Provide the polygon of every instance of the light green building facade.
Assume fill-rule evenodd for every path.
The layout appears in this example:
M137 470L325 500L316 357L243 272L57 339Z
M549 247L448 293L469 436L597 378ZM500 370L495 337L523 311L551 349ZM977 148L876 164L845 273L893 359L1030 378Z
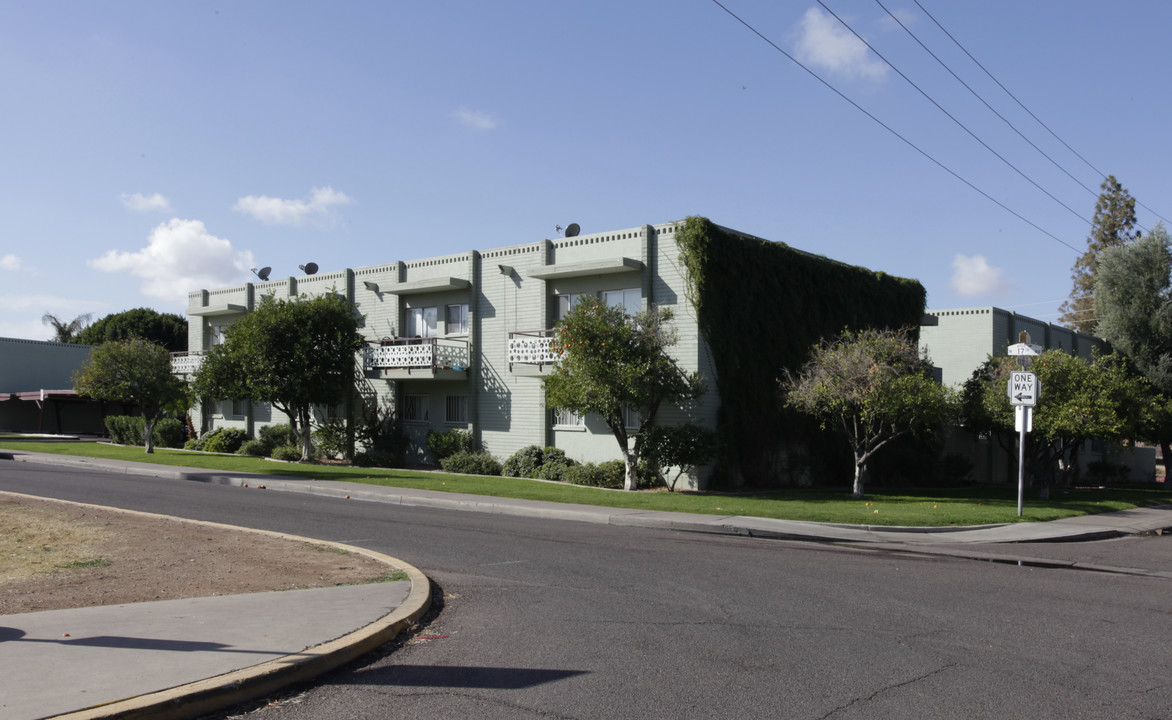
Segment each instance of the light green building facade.
M403 421L411 447L407 462L428 462L424 441L429 430L469 429L487 451L503 460L527 445L559 446L574 460L597 462L621 457L615 439L599 417L578 418L546 408L541 378L550 372L554 359L547 347L558 317L582 294L638 312L654 306L672 309L679 341L671 351L683 369L712 377L708 357L691 307L687 304L674 234L680 223L667 223L429 258L193 292L189 296L189 358L177 360L189 372L198 366L200 350L206 351L222 340L224 328L251 310L264 295L287 297L337 292L356 305L365 318L362 331L368 347L359 359L360 394L368 406L393 407ZM194 426L204 431L221 426L241 427L252 434L258 425L288 421L268 404L225 401L192 410ZM719 399L711 390L696 407L662 409L658 420L664 424L690 421L713 428ZM691 486L703 485L703 478L689 478ZM319 419L333 410L318 409Z

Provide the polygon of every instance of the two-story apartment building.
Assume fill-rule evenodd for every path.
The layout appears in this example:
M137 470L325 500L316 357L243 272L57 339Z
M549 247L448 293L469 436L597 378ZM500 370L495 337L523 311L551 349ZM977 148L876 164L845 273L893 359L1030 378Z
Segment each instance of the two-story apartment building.
M397 409L412 445L411 461L426 461L424 443L428 430L469 429L485 449L501 459L528 445L557 446L578 461L599 461L620 457L614 438L600 418L578 416L546 407L541 379L557 361L548 348L556 322L584 295L637 312L655 306L672 308L678 341L671 351L683 369L701 373L710 389L695 407L661 409L659 423L693 422L716 429L733 393L775 399L783 361L771 362L747 384L734 368L721 369L723 354L705 339L712 321L690 298L700 278L688 277L678 237L689 227L702 227L713 237L704 252L720 260L734 247L770 258L767 262L740 260L767 274L770 262L806 278L805 264L856 275L863 280L847 283L852 287L886 287L896 281L913 286L903 314L918 321L924 292L918 285L791 249L695 219L531 242L491 249L196 291L189 295L189 357L177 359L177 371L189 373L198 369L199 354L223 340L225 327L252 309L265 294L286 297L334 292L354 303L364 318L360 394L365 402ZM734 292L745 294L744 318L726 318L732 324L747 320L755 331L733 342L754 343L765 337L797 334L807 347L825 334L834 334L875 314L864 300L820 297L817 283L784 295L754 288L748 266L741 282L732 277ZM253 431L260 424L286 421L270 404L227 401L192 409L196 428L234 426ZM819 329L786 327L786 317L811 315L826 316ZM689 479L693 486L706 484L703 477ZM812 310L825 301L832 310Z

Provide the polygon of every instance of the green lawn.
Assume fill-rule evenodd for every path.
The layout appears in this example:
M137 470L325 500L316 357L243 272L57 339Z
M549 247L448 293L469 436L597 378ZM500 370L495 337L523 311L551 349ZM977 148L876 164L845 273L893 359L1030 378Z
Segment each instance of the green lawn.
M840 492L821 490L796 490L734 493L628 492L588 488L515 478L454 475L436 472L279 463L262 459L162 449L149 456L140 448L120 447L92 442L56 442L34 441L14 436L0 436L0 448L6 449L273 475L320 481L346 481L398 487L612 507L722 515L737 515L836 523L899 526L958 526L1047 520L1145 506L1172 504L1172 493L1156 486L1126 486L1103 489L1078 489L1045 502L1026 496L1022 519L1016 518L1016 488L914 489L877 489L860 502L852 499L848 488Z

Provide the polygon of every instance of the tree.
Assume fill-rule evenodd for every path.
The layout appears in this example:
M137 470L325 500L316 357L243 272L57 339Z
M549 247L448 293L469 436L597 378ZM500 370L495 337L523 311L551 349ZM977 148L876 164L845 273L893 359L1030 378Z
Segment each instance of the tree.
M1070 487L1079 477L1079 451L1086 441L1095 438L1117 443L1136 439L1148 432L1160 408L1143 379L1129 371L1123 359L1116 355L1097 357L1093 363L1058 350L1047 350L1033 359L1031 370L1037 374L1042 391L1034 412L1033 431L1027 436L1026 475L1041 497L1048 497L1052 488ZM970 384L966 384L965 425L978 430L985 425L1003 435L1014 433L1014 411L1009 401L1006 381L1015 364L1013 358L1001 357L992 359L976 372Z
M1059 308L1062 313L1058 321L1066 326L1088 334L1096 332L1097 319L1094 302L1094 286L1100 256L1106 249L1126 244L1141 235L1133 229L1136 222L1135 201L1113 176L1107 176L1101 186L1102 191L1096 204L1087 251L1077 259L1072 269L1073 286L1069 299Z
M830 428L846 436L854 455L855 469L852 495L862 499L867 462L890 441L905 435L929 433L948 422L956 412L955 394L932 378L928 360L922 356L909 331L867 329L856 332L845 331L839 338L814 346L809 359L796 374L788 373L783 385L787 405L812 415L819 420L823 428Z
M149 308L136 308L124 312L107 315L78 333L70 342L96 345L103 342L120 340L132 337L139 337L161 345L171 352L182 352L187 350L188 338L188 321L183 317L173 313L161 313Z
M98 345L74 376L75 391L79 394L97 399L138 405L143 415L146 453L153 453L153 432L155 423L169 412L181 412L187 396L185 383L171 372L171 357L167 349L155 343L139 338L129 338L121 341L107 342Z
M594 413L601 416L614 435L625 461L625 490L636 490L638 461L642 447L642 432L635 432L633 440L627 427L625 410L638 412L643 428L652 427L663 404L682 404L700 397L704 390L699 374L685 372L666 350L675 343L675 333L668 325L673 316L669 309L656 309L631 317L621 308L581 300L576 308L560 321L551 349L561 357L553 372L543 380L548 406L570 410L581 414Z
M55 334L53 341L61 343L67 343L76 342L75 336L86 328L92 317L90 313L80 315L68 322L51 313L46 312L42 317L42 324L53 326Z
M717 436L713 431L692 423L686 423L681 425L650 426L640 429L640 458L649 469L658 476L669 492L673 492L680 477L711 461L717 450ZM676 473L669 480L667 475L674 469Z
M1094 288L1094 308L1099 322L1097 333L1130 360L1164 398L1172 398L1172 241L1162 223L1157 223L1150 233L1131 244L1107 249L1100 258ZM1156 422L1152 439L1160 443L1163 458L1172 458L1172 422Z
M334 405L343 401L354 385L355 353L364 345L358 327L360 317L350 303L336 293L278 300L270 296L262 298L255 310L227 327L224 343L216 346L205 358L195 376L193 387L196 396L206 400L228 398L268 402L287 415L294 431L300 433L303 463L312 459L312 447L310 418L313 405Z

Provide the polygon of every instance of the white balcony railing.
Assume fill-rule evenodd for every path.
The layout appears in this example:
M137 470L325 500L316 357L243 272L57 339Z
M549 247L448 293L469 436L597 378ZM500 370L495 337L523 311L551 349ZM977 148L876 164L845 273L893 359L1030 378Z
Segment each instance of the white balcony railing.
M172 358L171 362L172 370L172 374L181 375L192 375L197 372L205 357L206 352L202 351L188 352L172 353Z
M467 341L443 338L394 338L380 341L377 345L364 348L364 366L366 370L385 369L439 369L466 370L469 364L469 345Z
M511 370L513 364L522 364L542 366L556 364L559 358L558 354L552 352L551 345L555 330L540 330L538 331L518 331L509 333L508 344L508 360Z

